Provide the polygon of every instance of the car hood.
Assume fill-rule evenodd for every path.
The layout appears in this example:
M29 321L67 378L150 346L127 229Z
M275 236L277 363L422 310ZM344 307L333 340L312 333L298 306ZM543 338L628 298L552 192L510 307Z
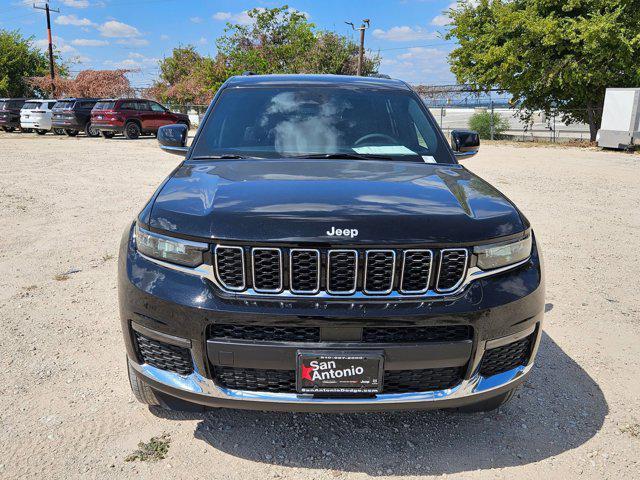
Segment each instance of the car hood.
M506 197L488 183L459 165L440 165L412 162L365 160L226 160L186 163L179 167L159 190L152 204L141 215L141 221L157 229L203 238L265 242L310 242L338 244L415 243L450 243L475 242L522 232L528 227L526 220ZM328 235L334 228L350 230L347 236ZM357 237L350 236L353 229L358 231Z

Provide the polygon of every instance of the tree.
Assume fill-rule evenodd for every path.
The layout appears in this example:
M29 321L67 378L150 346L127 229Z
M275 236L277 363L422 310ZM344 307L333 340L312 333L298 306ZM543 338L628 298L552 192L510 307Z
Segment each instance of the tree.
M640 3L636 0L482 0L472 3L464 3L449 11L453 22L445 38L456 38L460 44L449 56L451 67L459 83L467 83L483 91L496 88L510 93L524 120L530 119L534 111L541 110L549 115L558 114L564 123L583 122L588 124L593 142L600 125L606 87L637 87L640 81Z
M133 94L133 90L126 75L131 70L119 69L117 70L86 70L79 72L77 76L73 79L60 76L56 77L54 84L56 93L56 96L105 98L113 97L128 96ZM34 88L50 94L51 86L51 79L47 76L33 77L28 79L28 83Z
M28 77L48 74L48 60L44 53L32 45L33 37L26 38L16 31L0 30L0 97L32 97L37 93L32 85L27 81Z
M254 9L246 12L252 21L249 25L228 23L224 35L217 40L218 53L215 58L200 55L193 46L182 46L174 49L171 56L160 62L161 76L148 93L163 101L180 104L193 103L208 103L223 82L230 76L249 71L260 74L279 73L314 73L355 74L359 47L350 39L331 32L317 31L314 24L308 21L305 15L284 5L283 7L268 9ZM365 75L376 73L380 62L379 55L366 55L363 70Z
M498 114L499 113L484 111L479 111L472 115L469 120L469 128L472 130L477 131L482 139L491 139L492 124L493 122L493 130L494 138L498 138L505 131L509 129L509 121Z
M178 104L201 104L208 103L213 97L217 89L230 75L224 56L219 55L214 58L200 55L192 45L175 47L171 55L160 62L160 73L159 80L149 89L145 93L163 102Z
M247 13L252 22L248 25L234 24L228 23L224 35L217 40L218 51L227 58L228 64L234 74L247 70L265 74L274 73L296 73L302 71L307 55L316 42L313 23L308 22L305 15L286 6L277 8L267 9L254 8Z

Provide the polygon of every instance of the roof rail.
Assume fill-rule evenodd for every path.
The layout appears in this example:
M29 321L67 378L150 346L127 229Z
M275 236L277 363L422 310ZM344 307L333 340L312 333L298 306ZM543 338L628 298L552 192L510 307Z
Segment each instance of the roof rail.
M251 71L245 71L240 75L244 76L248 76L257 75L255 72Z

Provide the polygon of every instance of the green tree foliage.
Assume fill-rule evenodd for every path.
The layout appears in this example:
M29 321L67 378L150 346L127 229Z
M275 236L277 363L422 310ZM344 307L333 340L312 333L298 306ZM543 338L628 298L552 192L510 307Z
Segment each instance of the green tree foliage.
M270 9L253 9L247 13L252 20L250 25L227 24L224 35L217 40L218 55L214 58L200 55L193 46L182 46L173 50L172 55L160 62L160 79L148 93L168 103L208 103L222 83L230 76L249 71L260 74L281 73L311 73L356 74L358 47L352 40L332 32L320 31L300 12L284 6ZM363 75L376 74L380 61L379 55L365 56Z
M470 84L481 90L496 88L509 92L525 120L529 119L535 110L542 110L547 114L558 113L565 123L582 122L589 124L593 141L600 124L606 87L637 87L640 83L640 3L636 0L481 0L473 3L463 3L459 8L451 10L452 26L445 38L456 38L461 45L450 53L449 60L458 82Z
M488 111L477 111L469 118L469 128L478 132L482 139L491 139L491 125L493 120L493 126L494 138L499 138L500 135L509 128L509 122L505 118L494 112L493 114Z
M48 60L46 55L32 45L33 38L26 38L16 31L0 30L0 97L30 97L39 92L28 81L28 77L41 76L48 73Z

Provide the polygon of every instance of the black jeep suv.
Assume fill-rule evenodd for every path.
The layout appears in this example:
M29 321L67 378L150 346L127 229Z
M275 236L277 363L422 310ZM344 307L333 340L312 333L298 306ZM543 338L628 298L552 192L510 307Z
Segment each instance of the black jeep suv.
M186 147L187 132L184 124L161 127L158 138L164 150L187 157L161 185L124 234L119 257L119 299L131 387L138 401L176 409L214 407L314 411L352 411L428 408L492 409L507 401L531 370L540 339L544 307L544 280L539 246L527 219L502 193L458 163L459 158L475 154L480 144L476 132L453 131L451 148L419 96L401 81L358 77L289 75L232 77L217 92L190 147Z
M79 132L83 132L90 137L96 137L100 136L100 131L91 125L91 111L98 101L98 99L90 98L66 98L56 102L52 110L52 127L55 129L61 129L69 136L76 136Z

